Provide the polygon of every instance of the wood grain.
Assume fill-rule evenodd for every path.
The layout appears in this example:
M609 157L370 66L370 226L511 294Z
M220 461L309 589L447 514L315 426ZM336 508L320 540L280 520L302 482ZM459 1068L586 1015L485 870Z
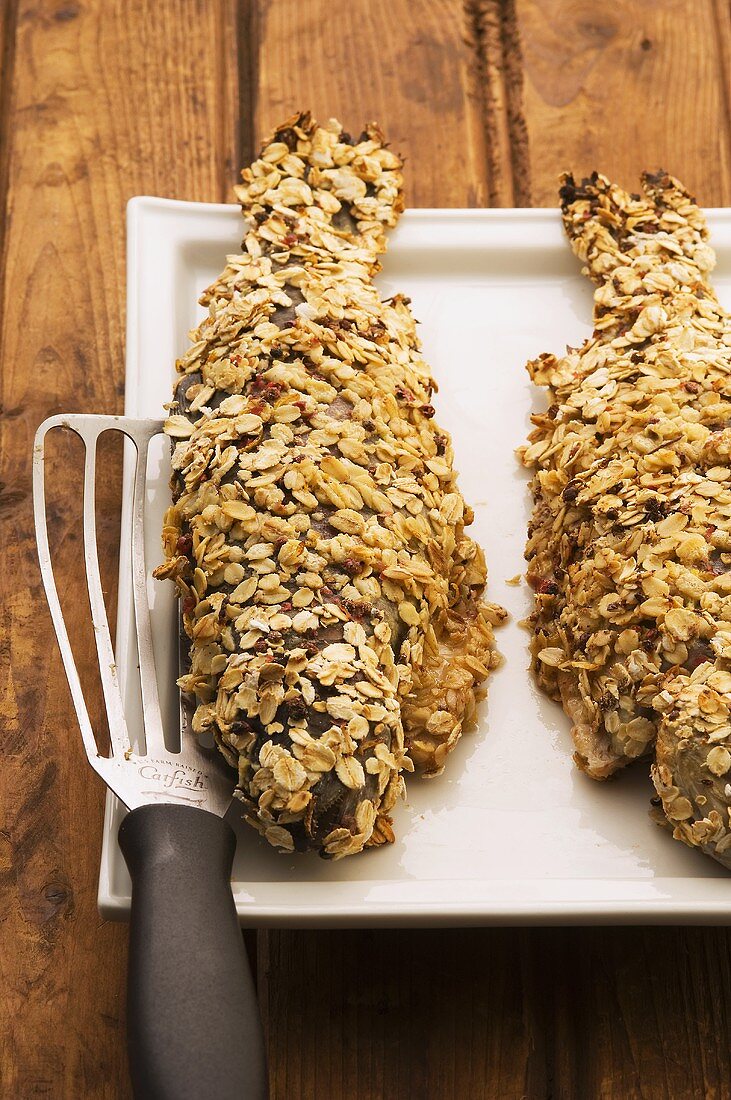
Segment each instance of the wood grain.
M489 189L485 135L476 82L476 58L469 42L471 27L459 0L279 0L273 4L260 0L254 6L253 25L257 49L255 96L251 96L257 142L277 123L299 109L310 109L317 118L336 117L357 134L366 120L378 119L393 147L406 158L408 205L480 206L487 204Z
M678 176L706 206L731 204L731 117L729 111L729 5L711 0L621 0L600 6L591 0L515 0L524 68L523 107L530 157L530 195L533 205L555 205L558 174L566 168L583 175L596 168L634 190L641 170L662 167Z
M538 1021L530 1019L532 975L524 973L526 932L469 930L465 931L377 931L267 932L262 939L268 970L260 970L260 985L267 989L272 1097L327 1097L331 1100L425 1100L467 1097L513 1100L526 1095L545 1096L545 1067L530 1049L539 1034Z
M722 1100L731 1096L729 979L731 972L729 937L725 929L498 929L494 930L385 932L268 932L263 941L267 969L260 975L267 991L273 1097L322 1096L340 1100L438 1100L464 1096L494 1100Z
M123 1023L126 929L101 923L95 908L104 787L86 764L37 574L30 496L31 441L36 425L50 412L62 410L118 411L123 396L124 206L130 195L143 192L211 201L223 198L232 179L237 130L235 20L231 3L76 0L19 2L5 18L5 56L13 59L3 75L2 180L4 238L0 341L3 416L0 515L3 567L0 588L2 615L2 757L0 796L4 819L0 860L3 936L0 1012L0 1094L9 1097L124 1097L128 1095ZM62 444L53 465L59 482L54 511L62 588L69 592L80 536L73 509L77 486L62 462L71 449ZM106 465L100 499L101 559L113 563L118 528L115 487ZM67 606L76 628L84 611L76 588ZM82 665L90 666L88 638L81 646Z
M731 1096L731 1068L728 1049L729 1009L726 985L731 957L726 929L575 929L538 932L536 962L542 962L540 982L547 1024L549 1084L556 1098L591 1097L636 1100L701 1100Z

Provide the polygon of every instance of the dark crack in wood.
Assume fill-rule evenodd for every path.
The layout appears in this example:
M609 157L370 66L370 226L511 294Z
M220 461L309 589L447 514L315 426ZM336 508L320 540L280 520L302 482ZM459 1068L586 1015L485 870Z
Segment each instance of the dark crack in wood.
M263 136L255 132L255 123L258 85L259 79L259 50L261 38L260 17L256 0L239 0L237 7L237 46L239 101L239 114L236 141L238 164L236 168L236 179L240 169L254 160L258 153L258 146Z
M8 133L8 121L13 93L13 85L17 15L17 0L8 0L0 5L0 243L0 279L5 269L5 236L9 213L7 208L10 159Z
M465 0L464 7L468 41L473 53L473 69L474 91L480 105L484 131L489 184L489 201L491 206L531 206L531 194L528 132L522 106L523 68L515 0Z

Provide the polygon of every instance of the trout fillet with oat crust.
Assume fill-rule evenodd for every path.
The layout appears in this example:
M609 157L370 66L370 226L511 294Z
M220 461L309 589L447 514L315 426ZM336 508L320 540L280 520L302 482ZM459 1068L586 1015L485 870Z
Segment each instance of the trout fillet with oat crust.
M561 358L546 354L528 365L533 380L548 387L550 408L538 416L523 461L534 470L534 511L526 554L535 595L532 653L540 684L563 705L574 724L575 760L591 777L602 780L629 762L656 749L653 778L674 836L731 866L731 724L731 322L708 281L714 262L703 214L678 181L663 173L643 176L643 196L630 195L596 173L578 185L566 175L561 192L563 221L573 249L596 286L593 337Z
M242 249L201 299L210 309L177 367L182 376L165 430L174 441L173 505L165 519L166 560L156 575L174 578L181 593L184 627L191 641L191 667L179 685L196 699L193 729L210 732L239 777L237 791L250 822L281 850L316 848L326 857L341 857L393 839L389 814L413 760L435 775L474 712L476 691L496 662L492 628L505 613L480 601L487 577L482 550L464 533L473 516L458 491L450 439L433 421L433 380L421 357L408 300L399 295L382 302L373 283L387 232L403 209L401 163L373 124L354 142L334 120L321 127L303 113L279 128L235 190L247 224Z

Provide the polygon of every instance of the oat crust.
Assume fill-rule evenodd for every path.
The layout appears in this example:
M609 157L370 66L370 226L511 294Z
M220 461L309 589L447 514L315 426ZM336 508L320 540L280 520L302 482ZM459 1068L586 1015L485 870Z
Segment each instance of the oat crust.
M652 774L666 820L677 839L699 847L731 868L729 817L731 750L731 380L731 324L708 279L715 262L703 213L678 181L662 171L642 177L643 194L632 196L597 173L579 183L565 175L561 190L563 222L573 249L595 284L593 336L564 356L543 355L527 366L534 381L548 389L549 409L533 418L535 428L521 457L534 472L532 487L535 504L526 553L535 599L531 656L540 684L555 698L560 698L575 724L576 763L595 779L604 779L633 760L656 753Z
M433 420L434 381L421 355L408 300L399 294L382 302L372 281L390 229L403 209L401 163L373 124L355 141L333 119L322 126L303 113L279 127L235 190L247 223L243 245L201 300L210 309L177 367L181 377L165 429L174 442L173 504L164 523L165 562L156 575L174 579L181 594L184 625L192 644L192 666L179 685L196 700L193 729L212 732L223 754L238 771L238 791L247 819L281 850L314 848L335 859L393 839L390 811L414 762L435 775L472 716L479 687L497 661L492 629L505 613L481 600L487 574L482 551L465 531L473 516L458 490L451 441Z

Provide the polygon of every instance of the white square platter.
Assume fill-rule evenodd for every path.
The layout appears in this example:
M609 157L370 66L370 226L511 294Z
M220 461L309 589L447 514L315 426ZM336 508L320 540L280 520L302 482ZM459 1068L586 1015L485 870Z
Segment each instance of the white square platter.
M497 638L505 663L491 678L477 729L463 737L441 777L428 781L410 777L406 801L395 812L396 844L333 863L311 855L280 855L238 819L236 802L228 816L239 834L232 886L241 923L250 926L480 925L522 923L725 923L731 910L731 880L718 865L674 841L647 817L652 787L646 762L599 786L574 769L568 723L559 707L539 693L528 670L528 634L518 625L531 609L531 593L523 580L518 587L505 583L524 570L523 549L530 505L526 476L513 454L529 429L529 415L544 399L531 388L524 365L530 357L578 344L591 330L592 292L563 236L557 210L409 210L392 236L378 283L385 296L398 290L411 296L426 356L439 383L436 420L453 434L462 492L475 509L474 537L485 547L490 575L488 597L508 608L511 618ZM226 254L238 251L243 226L238 208L139 197L128 206L126 415L158 418L170 397L175 358L185 350L188 332L203 314L197 297L224 265ZM159 681L164 711L171 728L177 721L176 608L171 585L149 581ZM124 807L110 794L107 801L98 902L103 916L119 919L129 914L130 883L116 838ZM120 576L117 657L131 732L140 729L139 678L131 636L131 588L124 564ZM146 515L148 568L160 561L159 530L169 496L167 447L161 439L150 470ZM719 260L715 281L723 301L731 307L731 211L709 211L711 235Z

